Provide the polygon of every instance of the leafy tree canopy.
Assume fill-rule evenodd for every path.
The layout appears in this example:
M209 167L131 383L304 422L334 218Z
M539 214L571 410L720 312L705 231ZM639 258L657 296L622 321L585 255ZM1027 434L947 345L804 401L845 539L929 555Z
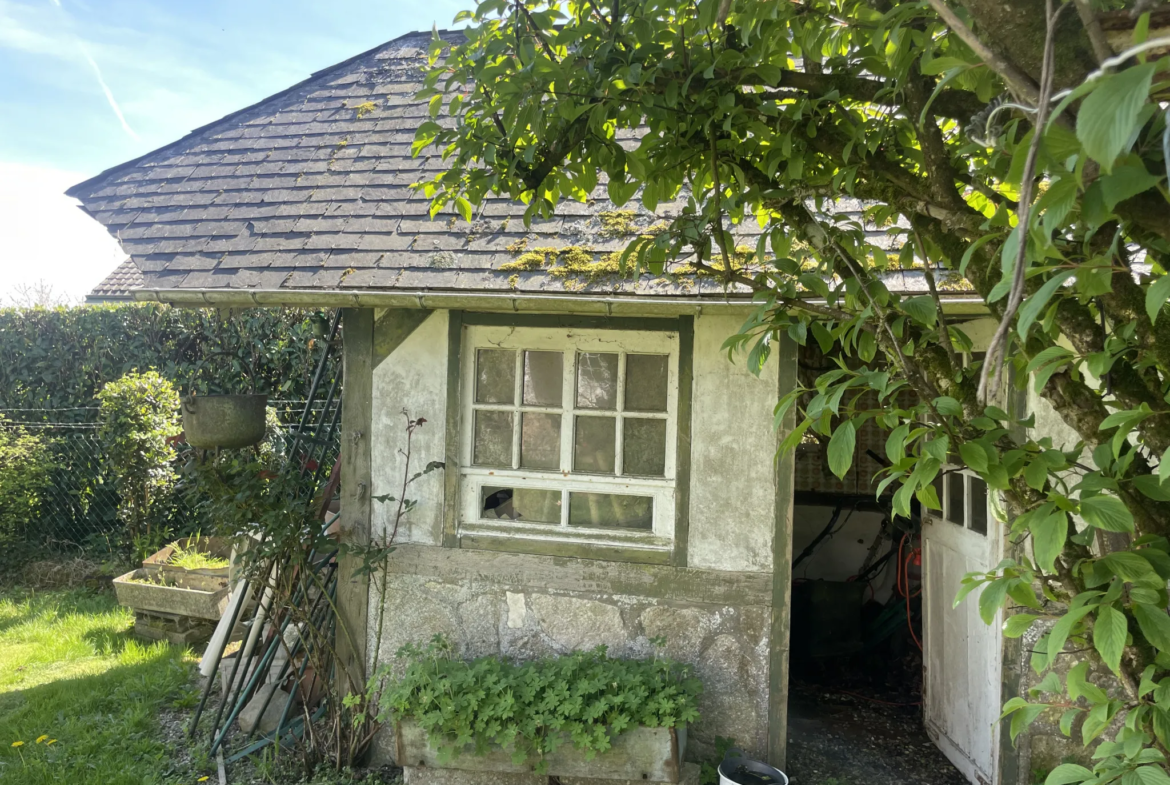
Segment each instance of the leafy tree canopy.
M529 218L550 215L561 200L588 198L601 183L617 205L637 199L648 209L681 197L687 206L660 235L633 240L623 259L632 272L686 269L754 289L762 306L729 346L751 345L750 362L757 368L782 336L833 351L841 366L779 402L776 421L790 425L789 449L809 431L828 441L829 465L840 474L848 470L856 428L873 419L890 431L885 487L895 488L894 510L907 516L912 498L937 509L936 478L960 466L977 474L999 493L1016 546L994 572L967 578L988 621L1005 605L1031 609L1008 620L1005 634L1020 635L1038 618L1050 619L1034 665L1050 669L1061 650L1090 648L1118 677L1123 699L1112 698L1077 670L1064 681L1050 673L1035 693L1007 704L1013 736L1051 706L1063 707L1062 729L1092 743L1119 714L1127 723L1099 754L1095 771L1062 765L1048 782L1170 782L1164 770L1170 737L1170 623L1166 582L1170 575L1170 402L1170 316L1158 316L1170 292L1166 98L1170 15L1142 4L1091 0L928 0L895 4L882 0L479 0L464 41L449 48L436 36L427 91L433 118L419 129L415 150L438 147L449 166L424 187L436 211L450 205L468 218L489 193L525 200ZM984 359L977 358L959 320L942 310L936 277L942 272L963 276L1000 326ZM1008 377L1033 386L1079 437L1080 444L1056 444L1004 404ZM883 270L920 266L931 295L902 298L882 285ZM891 229L900 254L878 247L840 203L844 195L864 202L866 222ZM737 226L757 220L765 233L745 262L733 245ZM876 392L881 409L864 408L869 391Z

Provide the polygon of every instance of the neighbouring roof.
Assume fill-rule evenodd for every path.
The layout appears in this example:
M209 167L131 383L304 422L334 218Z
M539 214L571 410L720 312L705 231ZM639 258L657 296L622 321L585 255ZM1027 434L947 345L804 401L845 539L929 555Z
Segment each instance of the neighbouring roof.
M118 240L144 278L138 298L181 300L182 293L248 291L268 294L360 292L561 294L577 297L648 295L677 298L747 296L747 291L728 292L719 281L646 276L636 281L611 276L591 281L536 271L499 270L527 248L586 246L598 255L623 249L631 238L601 231L604 212L616 210L600 189L591 201L562 203L556 217L523 226L523 206L501 197L482 204L471 225L450 213L429 220L427 198L409 187L444 166L438 154L410 155L415 128L428 117L427 106L413 97L421 87L430 33L412 33L325 70L279 94L197 130L175 143L103 173L68 190ZM642 229L682 208L680 203L661 206L655 216L641 209L633 223ZM754 245L755 221L742 224L743 241ZM909 272L901 277L907 285L921 278ZM884 232L874 228L874 237L889 244Z
M141 272L131 259L126 259L88 293L85 299L87 304L128 301L133 300L135 290L141 289L144 284L144 278Z

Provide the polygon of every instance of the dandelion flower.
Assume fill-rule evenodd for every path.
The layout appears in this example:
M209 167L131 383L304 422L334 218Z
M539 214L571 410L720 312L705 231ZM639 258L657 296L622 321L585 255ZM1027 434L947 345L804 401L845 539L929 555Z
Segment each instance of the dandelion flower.
M18 748L24 745L24 741L15 741L10 745L14 748Z
M35 741L36 744L40 744L44 742L45 740L49 738L47 734L42 734L44 735L39 736Z
M208 780L210 776L203 776L198 779L197 782L204 782Z
M57 739L50 739L46 742L46 746L50 745L57 742Z

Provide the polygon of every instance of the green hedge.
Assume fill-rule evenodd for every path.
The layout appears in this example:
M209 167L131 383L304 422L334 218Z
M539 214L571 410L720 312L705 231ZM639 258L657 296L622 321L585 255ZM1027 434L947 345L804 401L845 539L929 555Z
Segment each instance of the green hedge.
M184 394L194 389L199 394L261 391L283 399L305 399L320 352L313 350L316 323L325 317L315 312L291 309L251 309L241 310L181 309L153 303L63 308L0 308L0 410L65 408L95 406L94 397L104 384L132 370L156 369Z

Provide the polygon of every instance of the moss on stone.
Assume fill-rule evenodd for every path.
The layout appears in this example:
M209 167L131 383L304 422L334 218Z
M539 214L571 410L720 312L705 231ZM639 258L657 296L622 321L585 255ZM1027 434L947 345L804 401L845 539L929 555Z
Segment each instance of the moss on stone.
M516 254L523 253L527 248L528 242L528 238L522 238L506 246L506 250L511 253Z
M620 274L619 261L621 254L616 252L603 255L600 259L596 258L594 249L584 246L566 246L564 247L537 247L520 255L517 259L500 265L499 270L505 272L534 271L545 269L552 276L563 279L578 279L590 282L604 277ZM515 253L525 247L516 243L516 248L508 248Z
M599 218L602 227L599 234L604 237L625 237L637 234L638 228L635 223L636 211L630 210L613 210L599 212Z
M377 107L373 101L366 101L354 107L356 110L356 119L361 119L366 115L374 111Z

